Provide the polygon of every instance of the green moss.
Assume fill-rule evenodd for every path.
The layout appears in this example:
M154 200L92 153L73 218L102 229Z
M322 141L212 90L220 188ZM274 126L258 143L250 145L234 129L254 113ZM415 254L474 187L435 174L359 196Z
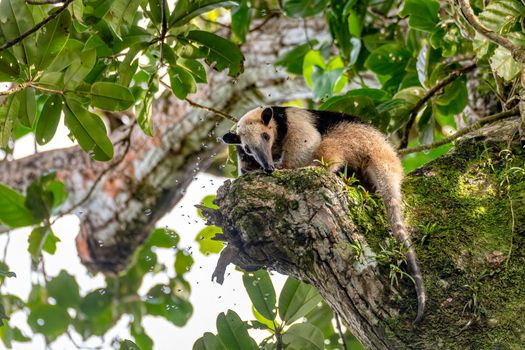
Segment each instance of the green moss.
M509 169L514 163L525 164L523 152L516 148L512 162L502 156L503 144L487 143L481 149L477 143L471 142L462 146L456 153L439 159L421 169L417 170L406 179L403 190L407 208L405 221L411 232L425 280L428 298L426 322L422 324L420 330L428 340L422 348L432 348L429 344L435 344L435 339L441 339L445 349L448 343L458 345L458 339L444 336L444 332L458 332L468 324L472 325L462 330L460 342L469 348L492 349L499 344L504 344L505 348L518 349L524 342L521 330L525 325L525 241L522 229L525 225L525 212L522 204L519 210L515 204L522 203L525 190L525 176L509 176ZM514 233L512 228L509 192L514 203ZM421 341L414 332L400 332L410 339ZM457 329L442 330L439 325L457 324ZM396 322L393 327L406 328L407 322ZM504 265L512 246L511 264ZM503 184L506 176L509 180L510 190ZM422 236L426 236L425 243L421 244ZM516 283L524 286L517 289ZM475 296L476 304L472 302Z

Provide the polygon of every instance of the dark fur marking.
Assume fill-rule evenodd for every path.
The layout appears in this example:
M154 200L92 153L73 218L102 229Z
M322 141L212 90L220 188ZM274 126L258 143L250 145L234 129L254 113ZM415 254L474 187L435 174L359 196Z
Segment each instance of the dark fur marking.
M315 118L315 125L319 132L324 135L332 128L343 122L357 123L368 124L367 122L356 116L339 112L312 110L310 110L309 108L308 112L312 114Z
M247 172L261 169L261 167L257 161L251 156L247 154L246 153L243 149L242 146L236 146L235 145L238 156L238 160L241 164L240 165L240 172L239 176Z
M227 144L241 144L241 141L239 135L236 134L231 132L228 132L222 136L222 141Z

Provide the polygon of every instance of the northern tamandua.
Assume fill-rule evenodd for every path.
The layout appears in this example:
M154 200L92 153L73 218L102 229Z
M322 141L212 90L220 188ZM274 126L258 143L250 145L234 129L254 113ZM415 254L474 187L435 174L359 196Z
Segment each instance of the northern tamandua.
M412 243L403 223L401 204L401 184L403 177L403 171L400 160L395 151L383 134L357 117L337 112L309 110L290 107L273 106L255 108L247 113L238 121L236 131L227 133L221 138L225 143L236 145L239 165L239 175L258 168L271 173L275 168L291 169L314 165L314 160L322 160L328 164L331 171L336 172L346 165L355 172L369 187L381 196L384 202L392 232L398 241L403 243L407 251L407 262L410 273L414 280L418 302L417 315L414 323L418 323L423 319L426 297L424 283Z

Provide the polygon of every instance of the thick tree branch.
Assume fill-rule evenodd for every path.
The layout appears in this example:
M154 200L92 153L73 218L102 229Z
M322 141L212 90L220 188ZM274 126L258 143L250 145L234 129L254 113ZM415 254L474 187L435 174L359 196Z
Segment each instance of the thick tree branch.
M404 198L406 203L405 222L412 236L427 288L428 301L425 319L415 328L412 323L417 305L413 285L408 278L401 279L399 286L392 282L392 276L402 278L391 265L399 258L385 259L395 253L395 246L388 245L389 230L382 215L383 207L379 198L362 195L362 190L344 185L336 176L318 168L278 171L271 175L255 172L225 183L217 194L216 203L221 209L203 209L209 223L223 228L220 240L228 240L229 260L243 269L267 268L298 278L315 286L330 305L341 316L352 333L369 349L474 349L519 348L523 343L521 329L525 321L524 309L520 306L525 295L525 210L525 177L512 170L525 164L525 152L514 143L510 159L505 157L508 141L494 128L489 139L473 135L459 143L453 152L408 175L403 186ZM512 211L514 215L513 230L508 221ZM219 278L223 265L215 275Z
M476 66L475 64L471 64L466 66L459 69L455 70L450 73L443 79L436 84L436 85L426 92L424 96L420 99L418 101L410 111L404 134L400 144L400 149L406 148L408 144L410 132L418 114L421 109L432 97L438 93L445 87L455 81L457 78L466 73L473 70Z

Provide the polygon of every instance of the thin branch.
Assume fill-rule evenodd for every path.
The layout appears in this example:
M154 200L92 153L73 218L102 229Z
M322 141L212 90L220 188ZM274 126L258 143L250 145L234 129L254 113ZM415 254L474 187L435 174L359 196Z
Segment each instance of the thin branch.
M471 64L458 69L453 71L446 77L429 90L427 92L414 106L411 110L409 114L409 119L407 123L403 137L401 141L400 147L401 149L406 148L408 144L409 134L417 116L420 110L425 104L429 100L436 94L442 90L445 87L453 82L459 77L463 74L472 70L477 67L475 64Z
M5 91L0 91L0 96L7 96L23 90L28 86L28 82L24 82L9 89Z
M34 0L26 0L26 3L32 5L40 5L51 4L55 4L64 3L65 0L40 0L42 1Z
M402 149L398 151L398 155L404 155L408 154L436 148L443 145L447 144L468 133L478 129L487 124L503 119L519 115L519 108L516 106L510 110L502 112L489 116L480 119L475 123L458 131L452 135L436 142L426 145L422 145L415 147Z
M73 0L66 0L62 6L58 7L56 11L52 13L46 18L37 24L32 28L25 32L19 36L7 42L0 46L0 52L20 42L30 35L34 33L51 21L55 18L66 9Z
M257 31L266 25L270 20L274 18L278 18L280 15L280 13L278 12L271 12L261 23L254 27L248 30L251 32Z
M159 61L161 67L163 64L163 51L164 41L166 36L167 30L167 21L165 13L166 9L166 0L162 0L160 1L161 11L161 29L159 41L160 41L160 56Z
M214 113L224 118L234 122L236 124L238 120L234 117L228 114L221 111L208 106L202 105L188 98L184 99L192 106L201 109Z
M479 33L495 43L505 48L510 51L514 59L519 62L525 64L525 49L518 46L508 39L502 36L497 33L492 31L484 26L479 20L474 13L470 5L469 0L458 0L462 13L465 19L475 31Z
M342 342L344 350L349 350L349 348L344 337L344 333L343 333L339 316L337 313L334 313L334 316L336 321L336 325L338 330L339 336Z

